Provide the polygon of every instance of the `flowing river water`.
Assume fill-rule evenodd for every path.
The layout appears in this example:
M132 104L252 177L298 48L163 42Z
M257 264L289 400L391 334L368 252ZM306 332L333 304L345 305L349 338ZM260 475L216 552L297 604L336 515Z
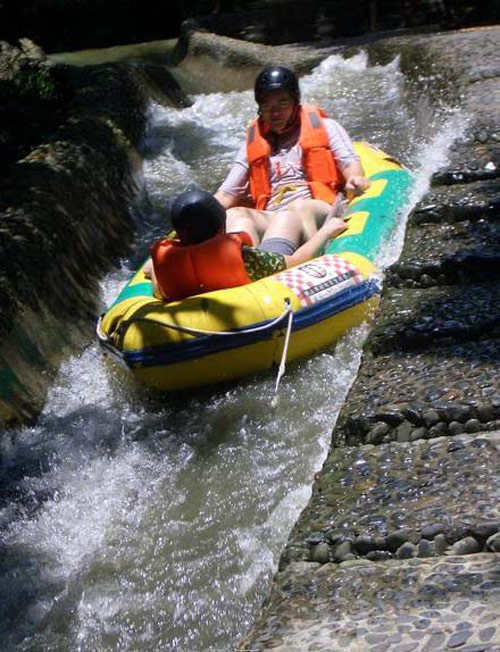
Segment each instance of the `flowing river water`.
M106 364L95 342L64 364L53 385L43 412L35 426L22 428L2 440L1 484L6 490L0 504L0 647L4 650L158 650L186 652L228 652L251 625L268 590L289 531L308 500L314 473L322 466L337 415L357 371L366 326L360 326L333 348L287 368L276 407L271 406L274 382L272 373L250 378L229 387L209 389L181 399L148 395ZM463 117L449 108L433 106L409 93L396 59L391 65L369 67L364 53L347 60L333 55L300 82L305 101L318 103L343 124L354 138L369 140L415 168L415 187L404 217L426 190L431 173L445 162L447 149L463 127ZM137 253L102 282L103 299L110 302L154 237L163 233L169 199L191 183L214 191L227 171L254 108L251 91L196 96L191 108L173 109L151 106L149 133L144 143L143 194L138 215ZM404 218L400 229L379 256L385 266L399 256L404 233Z

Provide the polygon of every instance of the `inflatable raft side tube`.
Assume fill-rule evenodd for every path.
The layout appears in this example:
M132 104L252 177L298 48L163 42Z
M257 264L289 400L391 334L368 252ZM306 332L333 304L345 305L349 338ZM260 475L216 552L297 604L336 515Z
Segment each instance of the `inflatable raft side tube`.
M123 359L129 368L171 364L177 362L190 360L229 349L245 347L258 341L272 338L272 332L264 330L222 337L212 336L204 336L181 342L177 342L163 346L147 347L134 351L127 351L123 353ZM293 328L293 333L310 327L345 310L363 302L380 292L379 284L373 280L368 280L353 288L350 288L329 300L325 300L315 305L298 311L294 313ZM253 326L266 325L264 322ZM275 329L281 329L280 325Z
M185 362L174 363L166 367L161 365L143 368L137 367L132 371L138 381L155 388L166 391L174 391L194 388L206 385L233 380L271 368L279 363L282 354L285 332L285 328L275 331L274 338L239 348L220 352ZM372 317L378 305L380 296L376 295L367 301L346 310L340 315L335 315L307 329L297 332L290 341L286 363L304 358L319 350L330 347L349 329L367 319Z
M395 222L394 216L400 206L404 205L412 179L410 174L402 170L390 172L382 172L371 177L372 186L361 196L351 201L345 216L349 227L326 247L326 253L333 254L340 254L345 251L356 252L373 261L383 243L392 233ZM379 197L381 193L385 193L383 197Z

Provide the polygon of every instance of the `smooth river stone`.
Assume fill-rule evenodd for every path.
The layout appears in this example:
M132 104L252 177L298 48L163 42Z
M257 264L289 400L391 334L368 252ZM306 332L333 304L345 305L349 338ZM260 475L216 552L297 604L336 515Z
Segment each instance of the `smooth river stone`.
M489 627L484 629L479 632L479 638L482 642L486 642L490 641L494 634L495 634L496 628L494 627Z
M457 648L463 645L470 637L472 633L470 629L465 629L454 633L449 639L447 643L447 648Z
M442 632L432 634L430 638L426 644L424 648L425 652L435 650L442 650L442 646L446 638L445 634Z

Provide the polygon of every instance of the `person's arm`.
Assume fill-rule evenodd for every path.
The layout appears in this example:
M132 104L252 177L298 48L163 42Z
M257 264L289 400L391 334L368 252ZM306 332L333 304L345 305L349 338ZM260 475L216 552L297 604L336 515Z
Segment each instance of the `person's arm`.
M225 180L214 194L214 196L226 210L239 204L246 194L248 189L249 175L249 165L247 160L246 145L244 142L239 150L231 168Z
M158 282L153 263L151 263L149 270L151 282L153 287L153 291L155 298L162 300L166 300L161 290L160 286Z
M360 161L354 160L343 168L343 173L346 181L345 186L345 191L348 192L350 191L356 194L361 194L370 187L370 181L364 175L364 171Z
M225 209L232 208L238 204L238 197L232 195L227 193L220 189L214 193L214 196Z
M291 255L284 255L287 268L298 265L314 257L318 251L329 239L333 239L347 229L347 225L343 219L337 218L329 218L323 225L308 241L301 246Z
M148 259L148 260L143 267L142 271L146 279L151 279L152 277L152 269L153 265L151 259Z
M370 184L369 180L365 177L363 168L358 155L356 153L352 142L346 130L337 122L330 118L326 118L324 122L327 130L330 148L332 153L341 169L345 179L345 190L360 194L368 188Z

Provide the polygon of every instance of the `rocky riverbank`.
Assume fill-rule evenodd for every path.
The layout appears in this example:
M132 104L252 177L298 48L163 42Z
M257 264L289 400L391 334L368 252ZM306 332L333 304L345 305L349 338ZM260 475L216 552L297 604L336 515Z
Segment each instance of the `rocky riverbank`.
M95 317L98 312L98 281L131 247L134 228L131 211L136 191L136 171L140 162L138 148L144 133L147 104L150 96L163 103L182 103L184 98L177 85L163 68L148 65L140 66L105 65L82 68L51 64L40 49L24 40L19 48L2 42L0 49L1 141L0 228L0 334L0 426L36 417L42 404L52 376L63 356L88 343L92 336Z
M362 365L332 435L332 447L322 470L317 474L311 500L292 531L263 614L238 649L250 652L271 649L289 652L350 650L363 652L457 650L464 652L500 651L500 509L500 380L499 299L500 79L500 62L497 45L500 29L492 28L421 37L406 37L378 43L368 50L375 61L400 52L402 69L411 75L412 66L425 60L438 72L438 83L453 83L452 91L472 116L466 136L453 147L449 166L434 176L432 189L411 215L401 259L387 272L380 311L365 347Z

